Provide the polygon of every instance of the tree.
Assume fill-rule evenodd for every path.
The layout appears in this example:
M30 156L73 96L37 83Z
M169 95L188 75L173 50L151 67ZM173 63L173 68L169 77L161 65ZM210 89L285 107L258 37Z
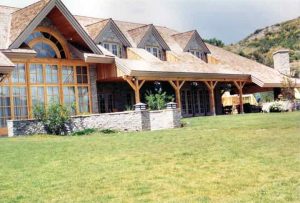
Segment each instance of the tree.
M295 79L294 79L290 77L284 77L282 82L282 86L281 91L283 98L284 99L291 101L293 101L295 98L295 93L296 83Z
M220 40L215 38L210 38L212 39L206 39L204 40L205 42L210 44L213 45L220 47L224 47L224 45L225 45L223 41Z

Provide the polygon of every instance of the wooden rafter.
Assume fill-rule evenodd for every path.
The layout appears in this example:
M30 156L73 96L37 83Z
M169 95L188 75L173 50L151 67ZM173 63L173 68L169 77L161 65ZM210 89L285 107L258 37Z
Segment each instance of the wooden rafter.
M176 98L176 102L178 106L178 108L181 108L181 100L180 91L183 86L185 83L184 79L183 81L175 80L175 83L173 80L169 80L169 82L174 89L175 91Z
M138 80L138 78L126 77L124 77L124 81L125 79L130 86L131 86L135 93L135 101L136 103L140 103L141 102L140 97L140 90L146 81L147 80Z

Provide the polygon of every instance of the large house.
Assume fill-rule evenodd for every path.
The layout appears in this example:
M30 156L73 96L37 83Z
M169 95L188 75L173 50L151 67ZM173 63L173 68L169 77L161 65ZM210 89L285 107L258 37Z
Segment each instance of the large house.
M57 102L70 106L75 106L73 114L101 113L123 111L137 103L144 102L144 92L158 86L174 96L183 116L213 115L222 113L221 104L221 94L225 85L231 84L242 100L243 93L249 93L272 90L280 87L283 76L279 71L211 45L204 43L201 37L197 31L179 32L169 28L150 24L142 24L72 15L61 0L42 0L23 8L14 8L0 5L0 74L1 78L0 91L0 124L1 134L6 133L6 120L31 119L34 105L46 105L52 102Z

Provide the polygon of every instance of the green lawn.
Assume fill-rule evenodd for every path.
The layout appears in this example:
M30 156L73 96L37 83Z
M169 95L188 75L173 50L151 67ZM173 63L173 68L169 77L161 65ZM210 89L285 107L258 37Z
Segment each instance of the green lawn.
M132 133L120 133L107 135L101 134L79 137L64 137L36 136L24 138L0 138L0 202L140 202L300 202L300 112L296 113L267 114L209 117L186 119L187 127L179 129L152 132Z

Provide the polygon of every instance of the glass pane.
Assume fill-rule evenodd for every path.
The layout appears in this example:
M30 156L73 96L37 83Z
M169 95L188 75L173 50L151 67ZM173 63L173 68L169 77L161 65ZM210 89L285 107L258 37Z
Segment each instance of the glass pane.
M56 103L60 103L59 100L59 87L47 87L47 100L48 104Z
M4 86L0 87L0 128L8 127L6 121L11 119L11 115L10 96L9 87L2 87Z
M87 84L88 82L87 67L76 66L78 67L76 67L77 75L77 83L82 84Z
M49 83L58 83L58 67L55 65L46 65L46 82Z
M85 113L89 112L89 101L88 88L86 87L78 87L78 91L79 105L79 112L81 113Z
M33 107L37 105L44 105L44 87L31 87L31 97L32 105Z
M40 42L36 44L32 47L37 53L37 57L40 58L57 58L56 53L52 47L50 45L43 42Z
M26 87L13 87L13 95L14 109L14 113L15 119L24 119L28 118L27 104L27 100Z
M74 83L74 68L71 66L63 66L62 69L62 79L64 84L67 84Z
M12 82L15 83L25 83L25 64L17 64L12 74Z
M43 69L42 64L30 64L30 82L34 84L41 83L43 83Z

